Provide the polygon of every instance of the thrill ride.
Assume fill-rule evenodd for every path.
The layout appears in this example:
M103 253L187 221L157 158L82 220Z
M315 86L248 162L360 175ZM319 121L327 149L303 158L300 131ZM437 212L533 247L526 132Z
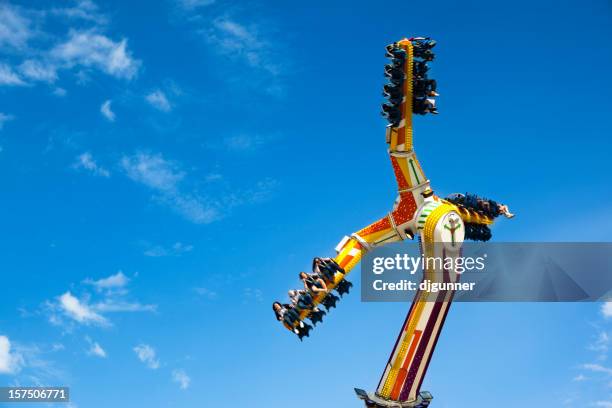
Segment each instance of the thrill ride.
M382 114L387 118L386 141L398 188L398 195L391 211L384 217L349 236L345 236L335 248L337 254L335 258L314 258L312 274L299 273L305 289L289 292L291 304L275 302L273 306L278 320L301 339L308 336L313 327L304 321L308 318L315 326L339 299L332 291L341 296L349 292L352 285L345 276L358 264L365 253L385 244L419 238L423 257L455 258L460 256L463 239L485 241L491 238L490 226L498 216L513 217L505 205L470 194L455 194L443 199L434 194L413 149L412 115L438 114L434 97L438 96L436 81L428 76L428 63L434 59L433 48L436 42L428 38L419 37L401 40L388 46L386 55L391 61L385 68L385 76L390 80L384 87L383 95L389 100L382 105ZM373 394L356 388L357 396L364 401L367 407L427 407L432 399L431 393L419 391L454 295L454 291L427 292L418 290L377 388ZM457 281L458 274L439 265L425 265L423 279L441 282Z

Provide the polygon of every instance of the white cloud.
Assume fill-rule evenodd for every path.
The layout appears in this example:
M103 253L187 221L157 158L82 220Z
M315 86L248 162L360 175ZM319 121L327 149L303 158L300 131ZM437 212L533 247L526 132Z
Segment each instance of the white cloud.
M0 112L0 130L3 129L5 123L14 119L14 116Z
M0 335L0 374L13 374L19 371L23 365L24 361L22 355L18 352L11 350L11 343L6 335Z
M218 173L213 173L206 175L205 180L207 182L215 182L223 179L223 175Z
M211 5L215 3L215 0L178 0L178 2L179 6L180 6L186 10L191 10L195 9L199 7L207 6Z
M85 283L89 284L95 287L98 291L107 290L112 290L116 289L123 288L129 283L129 279L124 275L122 271L118 271L116 274L97 280L86 279Z
M65 349L65 346L61 343L54 343L51 348L51 351L56 352L56 351L60 351Z
M56 67L49 63L44 63L40 61L30 59L25 61L19 66L19 70L23 76L32 80L45 82L52 83L57 80L57 74Z
M599 372L604 373L610 375L612 375L612 368L610 368L603 366L599 364L584 364L582 367L583 369L588 370L594 372Z
M612 302L604 302L601 307L601 311L602 315L606 318L608 318L612 317Z
M129 178L135 181L143 184L153 189L161 191L171 191L176 190L178 182L184 178L184 173L180 171L175 163L165 160L161 154L155 154L139 153L133 156L124 156L121 160L121 165Z
M259 303L263 301L263 293L260 289L254 288L245 288L243 291L243 303L249 303L252 301Z
M73 167L77 169L81 168L87 170L91 172L95 175L105 177L110 177L110 172L97 164L90 152L85 152L78 156L76 161Z
M191 380L189 376L186 374L184 370L180 369L175 369L172 373L172 380L177 383L179 384L180 389L184 390L188 388L190 384Z
M15 86L23 86L27 83L8 65L4 63L0 63L0 85Z
M181 194L172 192L172 193L163 195L159 197L159 201L168 205L176 212L191 222L198 224L207 224L218 220L223 217L220 211L203 198L187 194Z
M177 242L168 248L158 245L147 249L144 253L145 256L154 257L175 256L179 256L185 253L191 252L193 249L193 245Z
M112 326L111 320L106 316L111 313L154 312L158 309L156 304L145 304L132 300L126 296L130 293L127 288L129 280L121 271L105 278L96 280L86 279L82 283L96 288L93 299L88 292L79 299L70 292L65 293L57 298L55 302L46 302L46 309L49 314L49 320L52 324L72 330L74 322L85 325Z
M207 201L202 198L189 194L181 193L178 188L178 184L186 176L176 163L164 159L161 154L139 153L131 157L125 156L121 159L121 165L129 178L157 191L160 195L155 197L157 201L170 207L179 214L194 223L205 224L217 220L220 216L218 210L209 205Z
M155 90L146 96L147 102L157 109L164 112L169 112L172 108L164 92L160 90Z
M228 137L224 139L224 143L226 148L230 150L237 151L250 151L254 150L258 147L265 143L265 139L259 136L254 136L246 135L242 134Z
M243 42L252 41L256 39L254 35L248 31L246 27L234 21L226 19L219 19L214 22L214 24L217 28L234 38ZM242 48L247 46L247 43L237 44L232 43L231 45L238 48ZM259 41L254 41L257 43Z
M600 332L594 342L587 347L591 350L601 353L600 359L604 359L609 347L610 339L607 332Z
M157 305L151 304L143 304L136 302L129 302L124 300L118 299L107 299L99 303L97 303L92 307L97 311L102 313L121 312L155 312L157 309Z
M101 114L108 120L111 122L115 122L115 113L112 111L111 106L111 100L107 100L101 105L100 110Z
M64 88L58 87L54 89L53 92L54 95L60 97L64 97L67 93L67 92Z
M612 408L612 401L598 401L593 404L593 405L597 407L606 408Z
M93 310L87 303L81 301L69 292L67 292L59 297L59 305L63 312L69 317L82 324L87 324L108 325L107 319Z
M217 292L214 291L204 287L197 287L193 289L197 294L208 299L209 300L215 300L219 297L218 296Z
M273 48L265 41L261 37L258 32L258 28L254 25L246 26L234 20L223 18L219 18L213 21L212 28L206 33L206 38L208 42L215 46L216 50L231 58L238 58L243 59L246 63L252 67L261 69L273 75L279 74L279 67L273 63L271 55Z
M577 382L581 382L586 380L588 378L582 374L579 374L573 378L573 381Z
M126 38L115 40L101 32L108 20L104 14L100 13L97 5L91 0L76 0L70 5L42 10L13 6L6 2L0 3L0 51L6 51L10 55L19 55L26 59L19 65L10 65L0 62L0 85L28 85L28 81L54 83L58 77L58 70L75 68L84 76L86 69L96 69L117 78L131 79L136 76L142 62L133 57ZM37 27L45 27L59 24L60 31L66 31L66 26L75 26L75 20L79 21L79 26L88 28L70 29L65 37L60 38L53 32L43 31L39 28L33 29L29 17L35 18ZM46 40L33 43L29 40L34 37ZM51 17L62 17L61 21Z
M87 0L80 0L75 2L73 7L58 8L52 9L52 13L59 16L68 18L70 19L90 21L100 25L106 24L108 20L106 16L99 12L99 8L93 1Z
M128 177L134 181L142 184L154 190L153 200L165 205L191 222L198 224L207 224L222 218L226 212L237 206L264 201L269 196L271 191L277 184L272 180L265 180L256 183L254 188L240 192L233 191L218 199L212 199L207 196L203 196L196 191L184 191L184 187L181 183L186 176L177 163L166 160L161 154L138 153L132 156L124 156L121 160L121 166Z
M88 354L102 358L106 358L107 354L105 350L101 347L99 343L92 341L88 339L89 344L90 342L90 347L88 351Z
M153 369L159 369L160 363L156 355L155 349L149 345L145 344L140 344L133 348L133 349L137 356L139 360L145 364L148 368Z
M74 30L70 32L68 40L52 49L50 53L51 57L69 67L81 66L97 68L108 74L119 78L132 79L136 75L141 63L139 60L134 59L131 53L127 48L127 40L123 39L116 42L105 36L92 31L76 31Z
M0 6L0 48L7 47L17 49L21 49L26 47L28 39L32 36L32 32L30 28L30 22L16 7L12 6L8 3L2 3Z
M91 309L100 314L122 312L153 312L157 310L157 305L151 304L142 304L138 302L130 301L126 300L124 295L128 294L127 286L130 280L121 270L117 273L101 279L96 280L88 279L84 280L83 283L93 286L97 292L103 292L104 296L103 300L92 304Z

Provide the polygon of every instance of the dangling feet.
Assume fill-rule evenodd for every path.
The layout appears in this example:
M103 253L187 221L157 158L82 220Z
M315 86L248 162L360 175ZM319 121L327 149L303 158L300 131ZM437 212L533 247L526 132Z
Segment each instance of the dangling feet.
M514 217L516 215L509 211L508 206L506 205L501 204L498 208L500 214L504 215L506 218L510 219Z

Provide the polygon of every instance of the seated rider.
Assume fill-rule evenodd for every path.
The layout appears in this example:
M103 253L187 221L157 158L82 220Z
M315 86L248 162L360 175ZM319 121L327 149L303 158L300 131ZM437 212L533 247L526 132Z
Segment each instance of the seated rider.
M391 44L386 47L387 51L386 56L390 58L405 59L406 57L406 52L395 44Z
M436 41L431 39L430 37L412 37L408 40L412 42L414 47L416 48L423 49L429 49L433 48L436 44Z
M336 272L340 272L341 274L345 274L345 271L338 264L334 259L330 258L323 258L315 257L313 260L312 269L314 273L319 275L331 282L335 281L334 280L334 276Z
M414 66L414 71L413 75L418 78L423 78L423 79L427 77L427 73L429 69L425 61L415 61Z
M413 111L418 114L422 115L427 113L438 114L438 112L435 103L435 99L431 98L414 98L413 103Z
M311 309L313 301L312 295L305 290L290 290L288 293L292 305L301 309Z
M297 328L293 328L293 326L296 320L299 319L299 313L294 309L293 305L285 304L284 305L277 301L273 302L273 310L275 313L277 320L284 323L291 328L297 335L299 331ZM303 322L300 321L299 327L303 327Z
M317 276L310 275L304 272L300 272L299 279L303 281L304 285L304 288L315 296L321 293L327 293L327 286L324 280Z
M510 218L514 217L514 214L510 212L508 206L494 201L481 198L474 194L465 193L465 194L456 193L447 197L448 200L455 204L481 212L490 217L496 217L503 214L506 218Z

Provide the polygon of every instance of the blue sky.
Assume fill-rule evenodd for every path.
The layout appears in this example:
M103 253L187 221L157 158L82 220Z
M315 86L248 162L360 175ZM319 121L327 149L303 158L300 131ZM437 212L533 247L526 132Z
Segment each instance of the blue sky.
M242 2L203 0L171 0L156 2L0 2L0 364L0 385L68 385L72 391L72 407L214 407L229 399L247 407L324 406L359 407L351 387L374 389L409 305L361 303L357 293L345 298L308 340L301 344L275 322L269 304L297 284L297 275L315 255L329 255L340 238L387 213L396 195L384 139L384 120L378 115L385 45L404 36L429 35L440 41L431 74L439 81L439 116L415 119L415 148L434 189L441 195L469 190L507 203L518 216L493 228L496 241L610 241L611 237L609 172L612 8L607 1L481 2ZM454 304L423 387L434 394L436 407L585 406L612 407L612 362L608 361L612 306L599 304L480 304ZM349 188L343 183L347 172L354 174Z

